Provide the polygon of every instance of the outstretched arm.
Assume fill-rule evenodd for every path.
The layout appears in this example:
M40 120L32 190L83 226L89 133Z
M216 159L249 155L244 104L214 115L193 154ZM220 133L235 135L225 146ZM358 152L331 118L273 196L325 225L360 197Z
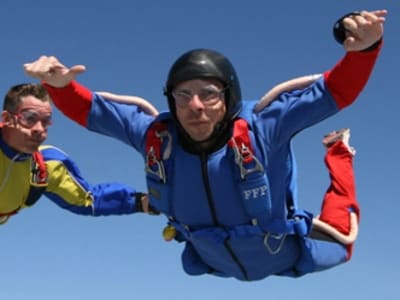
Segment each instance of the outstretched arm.
M343 109L354 102L367 83L376 61L383 43L383 26L387 12L386 10L378 10L370 12L366 11L348 14L337 21L334 28L335 38L337 38L337 28L341 29L342 43L347 52L344 58L337 63L334 68L324 73L325 83L336 102L339 109Z
M386 10L378 10L370 12L365 11L349 14L343 17L335 23L334 32L336 40L342 44L344 48L348 53L332 70L324 73L328 88L329 88L338 104L339 108L343 108L353 102L368 80L380 48L383 34L383 23L385 22ZM319 78L322 74L315 74L295 78L278 84L266 93L255 106L254 111L259 112L267 106L281 94L293 90L305 88ZM354 83L349 85L349 81Z
M152 116L156 117L159 113L158 111L150 102L143 98L134 96L116 94L108 92L102 91L100 92L95 92L99 95L108 100L120 103L135 105L141 107L142 110L146 113Z
M27 75L41 80L44 85L48 90L56 106L61 109L63 113L80 124L86 127L87 117L90 110L92 99L92 92L75 81L76 76L86 71L85 65L76 65L69 68L64 65L54 56L42 56L34 62L24 64L24 68ZM157 116L159 112L151 103L144 99L136 96L121 95L103 91L97 93L105 99L121 103L131 104L139 106L143 111L152 116ZM65 97L58 97L61 95Z
M76 214L83 215L100 216L113 215L132 214L138 212L145 212L150 213L154 212L149 205L147 196L139 192L134 188L124 184L116 182L111 182L92 185L85 180L80 170L67 154L55 147L51 146L42 146L40 150L45 160L48 173L48 185L45 192L46 197L53 201L57 205L67 210Z
M256 105L253 112L259 112L266 107L281 94L285 92L289 92L294 90L301 89L305 88L319 78L322 74L316 74L312 75L308 75L294 78L276 85L265 94Z

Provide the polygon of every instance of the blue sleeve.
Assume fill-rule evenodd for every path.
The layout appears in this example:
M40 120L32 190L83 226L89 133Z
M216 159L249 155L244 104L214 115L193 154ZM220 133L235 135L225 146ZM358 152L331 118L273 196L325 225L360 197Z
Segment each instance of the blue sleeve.
M91 215L96 216L130 214L135 213L135 198L136 190L129 186L119 183L105 183L92 185L84 179L77 165L72 161L68 155L59 149L51 146L43 146L40 150L43 155L48 173L48 185L45 192L45 196L62 208L74 213L82 215Z
M145 136L148 128L154 120L154 117L148 115L139 107L135 105L123 104L105 100L94 92L92 107L88 119L88 129L95 132L114 138L121 141L126 144L130 145L138 151L142 153L144 152L145 140Z
M268 106L255 116L255 124L261 134L272 143L282 145L289 142L292 137L297 133L302 130L316 124L338 112L339 110L333 98L325 86L324 78L320 78L315 83L304 89L281 94L278 99L275 100Z
M325 87L323 78L304 89L282 94L268 106L258 113L253 113L253 108L256 101L245 102L244 106L244 110L247 114L251 113L252 123L255 133L259 142L264 164L268 174L271 191L271 195L273 211L276 216L286 211L285 206L289 200L296 209L298 205L297 184L297 167L291 141L294 135L300 131L313 125L321 121L338 112L338 108L334 100Z

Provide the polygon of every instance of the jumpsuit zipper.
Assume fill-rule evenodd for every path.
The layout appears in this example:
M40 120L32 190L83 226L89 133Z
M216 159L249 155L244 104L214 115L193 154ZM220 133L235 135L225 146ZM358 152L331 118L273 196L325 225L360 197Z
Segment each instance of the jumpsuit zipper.
M219 227L224 227L219 224L217 216L213 198L210 186L208 174L207 157L206 153L201 153L200 157L201 161L201 167L204 187L206 192L208 205L210 210L214 226ZM241 271L245 279L248 280L248 276L247 272L245 268L237 256L234 252L230 244L228 239L224 239L224 245L226 249L230 255L232 259L237 265Z

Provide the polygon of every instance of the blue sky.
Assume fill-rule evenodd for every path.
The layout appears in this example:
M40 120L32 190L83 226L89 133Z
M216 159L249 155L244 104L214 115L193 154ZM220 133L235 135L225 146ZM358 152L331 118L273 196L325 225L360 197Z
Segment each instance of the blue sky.
M300 134L294 141L300 171L299 186L302 207L317 213L329 178L323 163L324 150L320 142L323 135L332 130L344 127L352 128L352 144L358 149L355 161L357 192L362 210L360 235L351 262L331 270L297 279L271 277L261 281L248 283L208 276L189 277L180 269L181 244L163 242L161 232L165 222L164 218L138 215L96 218L77 216L62 210L43 197L34 208L25 210L0 229L0 297L7 300L88 299L227 299L232 300L248 298L289 299L297 298L320 299L396 299L400 262L400 243L397 238L397 216L400 209L398 192L400 163L398 157L399 141L398 137L400 102L397 98L400 43L400 10L397 2L388 0L340 1L242 1L212 0L196 1L102 1L1 0L0 17L2 79L0 83L0 91L3 95L11 85L32 80L23 73L23 63L32 61L42 55L56 55L67 65L86 64L87 70L78 80L94 90L106 90L118 93L138 95L151 100L161 111L167 107L161 91L170 65L182 52L199 47L213 48L227 55L235 65L241 82L244 99L257 99L276 83L295 76L322 72L332 67L343 54L343 50L331 37L332 24L341 15L354 10L387 8L389 12L385 27L385 45L369 83L355 104L338 115ZM86 179L91 182L122 181L145 191L143 164L138 154L119 142L86 131L54 111L55 125L51 128L48 142L68 152L79 165Z

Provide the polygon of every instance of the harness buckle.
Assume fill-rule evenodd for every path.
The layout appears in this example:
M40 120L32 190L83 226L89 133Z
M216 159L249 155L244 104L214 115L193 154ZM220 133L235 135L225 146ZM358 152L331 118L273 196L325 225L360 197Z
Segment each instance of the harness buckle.
M163 161L169 158L171 154L172 148L172 137L168 130L155 130L155 137L158 138L160 142L154 144L158 147L158 151L156 151L155 146L152 144L147 152L146 159L146 166L145 171L156 176L164 183L166 183L166 174L164 165ZM163 152L160 155L161 148L161 144L167 139L167 143ZM150 167L153 166L156 165L155 170Z
M166 178L165 169L163 163L157 157L153 146L151 146L146 156L146 164L145 171L156 176L164 183L166 183ZM156 165L155 170L154 170L149 166L153 166Z
M235 158L235 163L239 166L241 179L242 178L243 180L248 174L259 171L260 172L264 172L264 168L260 161L258 159L252 152L249 147L247 147L243 142L240 149L238 145L237 146L236 140L232 138L232 148L234 152ZM246 169L245 164L251 163L249 162L253 162L256 164L252 167L247 168Z
M165 160L169 158L171 154L172 148L172 136L168 130L165 130L161 131L156 131L156 135L163 143L166 137L167 142L166 146L162 154L162 159Z

